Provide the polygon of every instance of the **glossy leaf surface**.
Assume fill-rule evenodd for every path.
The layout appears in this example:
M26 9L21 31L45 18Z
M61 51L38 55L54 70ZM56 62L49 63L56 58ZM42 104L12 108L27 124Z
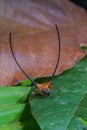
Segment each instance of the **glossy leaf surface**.
M39 127L33 117L30 111L30 106L29 108L28 101L29 93L31 88L27 87L0 87L0 130L25 130L30 129L35 130L39 130Z
M59 76L56 77L53 82L54 82L54 88L52 93L50 97L46 98L38 96L32 97L34 96L31 96L30 101L32 113L34 117L37 121L39 124L41 128L41 130L82 130L83 127L80 120L79 119L80 117L85 118L87 119L87 56L82 60L75 66L72 69L65 72ZM36 106L38 107L35 107Z

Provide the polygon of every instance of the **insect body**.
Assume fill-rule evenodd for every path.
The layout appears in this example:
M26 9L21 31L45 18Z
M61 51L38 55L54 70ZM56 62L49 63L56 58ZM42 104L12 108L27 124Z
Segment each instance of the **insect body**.
M42 84L38 84L37 82L37 89L40 93L41 92L42 95L49 96L50 94L50 90L52 87L53 86L51 81L49 81L47 82Z
M40 84L32 80L32 78L26 73L18 62L14 54L12 46L11 37L12 36L10 32L9 37L10 48L14 59L16 63L20 69L24 74L27 78L28 79L31 81L32 85L34 85L37 89L42 95L49 96L50 94L50 87L51 89L53 85L52 82L53 79L59 64L60 56L60 37L57 25L55 25L57 31L58 41L59 39L58 46L59 44L58 51L58 56L56 65L54 70L53 71L53 72L48 82L44 83L45 84Z

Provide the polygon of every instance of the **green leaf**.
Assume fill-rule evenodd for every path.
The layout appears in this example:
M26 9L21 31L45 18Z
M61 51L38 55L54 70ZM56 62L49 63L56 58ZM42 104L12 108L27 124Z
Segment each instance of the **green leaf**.
M49 97L47 98L46 98L39 96L33 96L31 93L30 102L31 110L34 117L38 123L41 129L42 130L83 130L83 126L80 120L79 119L80 117L85 118L87 119L87 81L87 56L77 64L71 69L58 76L55 77L53 83L54 83L54 87L53 91ZM85 99L86 97L86 101Z
M39 130L39 128L37 124L32 116L30 112L30 109L28 104L18 104L16 105L11 105L5 106L0 109L0 130L25 130L29 129L36 130L34 129Z
M22 82L21 81L18 85L17 83L17 86L31 86L31 81L30 80L26 80ZM34 80L36 79L31 79Z
M35 96L31 94L30 98L30 102L28 99L30 92L31 88L29 87L25 87L25 82L23 87L0 87L0 130L41 130L82 130L85 128L85 124L81 119L87 120L87 57L84 58L84 59L80 61L77 65L73 67L73 69L67 71L60 75L55 77L53 82L54 84L54 88L51 93L51 95L47 98L40 96ZM41 80L42 84L45 80L45 78ZM31 106L29 108L29 101Z
M0 108L2 104L10 104L19 103L23 103L26 99L29 94L29 93L31 89L31 87L0 87Z
M87 50L87 46L82 46L80 47L84 50Z
M84 127L87 128L87 121L84 119L80 118L80 120L83 124Z
M33 117L30 111L30 108L28 103L28 99L31 88L27 87L0 87L0 130L25 130L29 129L34 130L38 130L40 129L37 123Z

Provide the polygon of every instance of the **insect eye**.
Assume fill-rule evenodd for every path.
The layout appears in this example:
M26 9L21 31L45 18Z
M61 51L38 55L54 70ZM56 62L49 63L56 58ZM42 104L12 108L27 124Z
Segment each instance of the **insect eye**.
M45 96L49 96L50 94L50 93L49 89L45 89L47 90L42 91Z

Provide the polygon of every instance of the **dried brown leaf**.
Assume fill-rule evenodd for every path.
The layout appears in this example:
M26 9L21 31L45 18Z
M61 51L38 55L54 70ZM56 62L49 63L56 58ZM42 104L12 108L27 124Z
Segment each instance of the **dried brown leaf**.
M8 0L8 2L7 2L3 0L0 4L0 58L0 86L4 86L7 85L7 86L15 84L25 79L25 77L20 70L13 59L9 45L9 32L12 32L12 41L14 52L17 58L17 59L25 71L32 77L41 77L50 76L54 70L58 54L58 43L57 35L55 27L55 23L59 26L61 41L61 57L59 67L56 74L60 73L67 69L71 68L75 63L83 57L86 53L80 49L79 44L81 45L82 43L87 44L87 15L84 9L80 9L82 8L76 6L68 1L62 0L59 1L55 0L53 1L49 0L45 2L46 1L40 1L38 0L37 2L33 1L34 0L28 1L26 0L21 2L17 1L12 1Z

